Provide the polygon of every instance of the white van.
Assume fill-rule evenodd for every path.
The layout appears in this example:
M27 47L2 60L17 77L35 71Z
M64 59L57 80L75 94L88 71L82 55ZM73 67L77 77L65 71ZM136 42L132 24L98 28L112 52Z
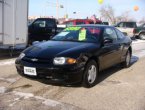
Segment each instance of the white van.
M27 43L27 36L28 28L27 24L28 14L28 0L0 0L0 49L12 49L10 48L17 49L22 49L26 47Z

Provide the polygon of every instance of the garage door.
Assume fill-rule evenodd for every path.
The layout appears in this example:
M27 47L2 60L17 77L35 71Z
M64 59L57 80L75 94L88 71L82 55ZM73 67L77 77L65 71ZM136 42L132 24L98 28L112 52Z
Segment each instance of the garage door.
M0 0L0 43L2 43L3 32L2 25L2 17L3 19L2 13L3 9L2 4L3 6L3 0Z

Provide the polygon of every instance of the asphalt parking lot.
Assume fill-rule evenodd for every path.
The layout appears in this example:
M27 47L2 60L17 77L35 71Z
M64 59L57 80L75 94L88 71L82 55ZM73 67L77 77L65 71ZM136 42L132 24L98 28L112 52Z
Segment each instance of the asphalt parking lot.
M22 77L17 74L14 63L16 55L12 59L7 56L1 56L0 61L0 110L37 110L41 109L46 110L145 110L145 82L144 84L145 78L145 41L138 40L133 42L133 51L132 64L130 68L126 69L121 68L119 65L104 71L99 74L99 83L94 87L89 89L82 87L79 85L64 85L60 84L52 83L47 80L34 80Z

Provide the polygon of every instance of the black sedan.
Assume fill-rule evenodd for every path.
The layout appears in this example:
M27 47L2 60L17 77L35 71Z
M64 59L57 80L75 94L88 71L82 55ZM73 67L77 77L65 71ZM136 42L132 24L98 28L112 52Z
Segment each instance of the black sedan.
M129 67L132 54L132 48L131 46L132 42L130 38L123 35L120 31L113 27L108 26L94 25L80 25L82 26L77 26L69 27L64 30L49 41L41 43L36 44L30 47L23 51L16 61L16 66L18 73L24 76L26 76L34 78L46 78L55 81L62 81L70 84L79 82L83 82L83 84L87 87L91 87L95 85L96 85L97 81L98 74L99 72L112 66L120 63L121 64L125 67Z

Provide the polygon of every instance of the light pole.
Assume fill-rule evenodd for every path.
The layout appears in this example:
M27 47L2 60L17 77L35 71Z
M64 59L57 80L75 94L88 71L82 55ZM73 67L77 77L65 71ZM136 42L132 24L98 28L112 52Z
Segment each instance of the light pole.
M56 12L57 20L59 17L59 2L60 1L56 0Z

